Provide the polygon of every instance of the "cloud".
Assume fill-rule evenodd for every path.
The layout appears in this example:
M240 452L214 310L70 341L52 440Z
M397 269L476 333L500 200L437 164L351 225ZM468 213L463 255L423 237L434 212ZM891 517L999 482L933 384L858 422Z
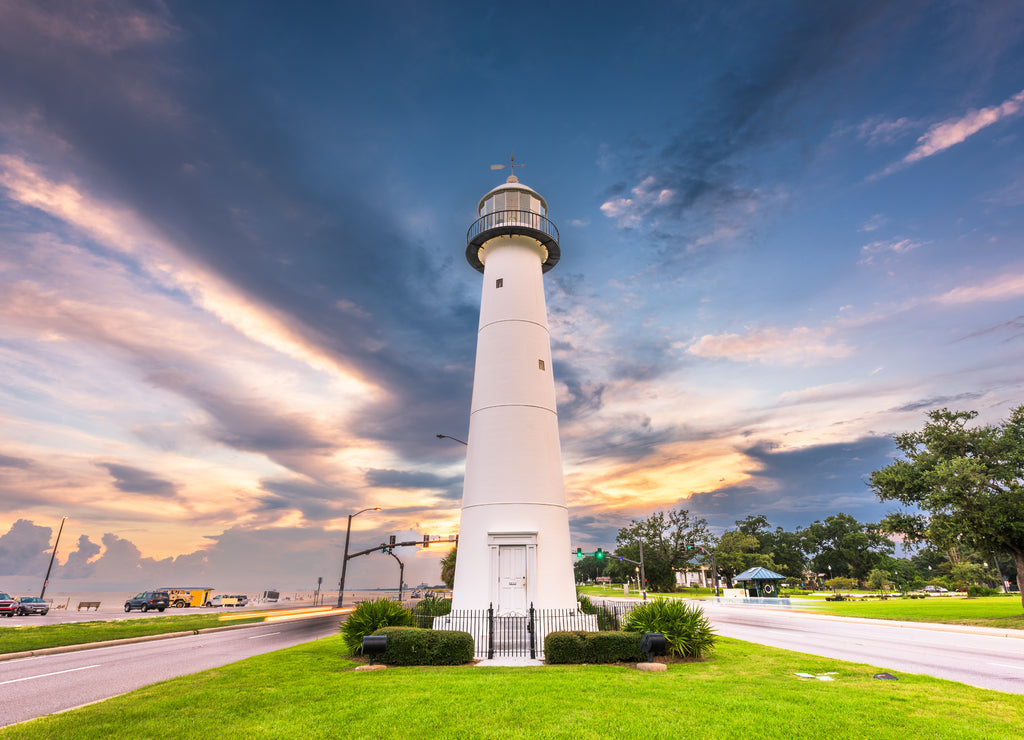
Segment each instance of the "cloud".
M918 124L905 117L894 120L889 120L879 117L873 117L861 123L856 129L858 138L864 140L871 146L876 146L882 144L890 144L903 137L916 128Z
M724 359L741 362L758 361L770 364L810 364L847 357L852 354L854 348L829 340L835 332L832 328L813 329L806 327L796 327L789 329L767 327L751 329L741 334L724 332L700 337L687 348L688 353L701 357L713 359Z
M28 459L24 458L5 455L0 455L0 467L9 467L13 468L26 469L32 465L32 461Z
M1024 89L999 105L979 110L972 110L960 118L947 120L931 127L918 141L918 146L903 159L904 164L912 163L933 155L958 144L985 128L1005 118L1017 115L1024 107Z
M963 142L978 132L1003 120L1020 114L1024 107L1024 89L998 105L969 111L962 116L945 120L930 127L917 141L917 146L899 162L885 169L878 177L889 175L905 167L944 151Z
M117 0L77 0L73 3L61 4L60 12L50 12L45 4L29 0L6 0L0 7L0 23L9 29L19 29L23 35L29 33L65 46L69 45L103 55L111 55L137 46L167 39L173 35L174 27L166 16L166 10L160 3L144 2L121 2Z
M981 283L955 288L935 298L936 302L948 306L969 304L979 302L1002 301L1011 300L1024 296L1024 273L1012 273L1001 275Z
M858 264L872 265L881 257L904 254L926 244L924 242L908 239L893 239L889 240L872 242L861 247L861 258Z
M731 525L727 518L740 519L749 514L765 514L771 523L788 529L808 525L808 513L845 511L864 521L878 521L888 506L880 503L865 482L869 474L890 462L895 446L888 438L872 436L841 443L812 445L795 449L779 449L769 443L761 443L742 449L743 454L750 459L750 478L743 483L695 495L688 500L690 507L698 514L721 526Z
M131 466L115 463L107 463L99 462L98 466L106 469L115 480L115 487L122 492L156 496L162 498L174 498L177 494L177 486L170 481L159 478L148 472Z
M18 519L5 534L0 535L0 576L29 575L39 576L40 584L45 574L47 552L52 531L49 527L38 526L26 519Z

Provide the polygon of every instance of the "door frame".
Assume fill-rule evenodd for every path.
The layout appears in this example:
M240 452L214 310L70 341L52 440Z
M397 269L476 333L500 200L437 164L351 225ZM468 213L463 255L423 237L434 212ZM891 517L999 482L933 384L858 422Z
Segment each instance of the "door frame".
M490 573L490 603L497 607L499 616L512 615L502 612L499 600L500 596L499 567L499 548L503 546L526 546L526 577L527 581L526 596L526 608L536 601L537 561L537 532L489 532L487 542L489 551Z

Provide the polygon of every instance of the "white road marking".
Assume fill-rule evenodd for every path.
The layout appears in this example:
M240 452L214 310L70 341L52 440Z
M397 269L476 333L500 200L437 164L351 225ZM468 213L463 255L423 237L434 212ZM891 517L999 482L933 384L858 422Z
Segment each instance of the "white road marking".
M83 670L100 667L100 663L94 665L86 666L49 673L8 680L4 681L0 681L0 685L4 685L47 677Z
M261 639L261 638L275 635L282 634L279 632L275 632L271 633L267 633L265 634L248 637L247 639L253 640L254 639Z
M994 663L989 662L989 666L990 665L1009 668L1019 670L1024 670L1024 666L1018 665L1013 665Z

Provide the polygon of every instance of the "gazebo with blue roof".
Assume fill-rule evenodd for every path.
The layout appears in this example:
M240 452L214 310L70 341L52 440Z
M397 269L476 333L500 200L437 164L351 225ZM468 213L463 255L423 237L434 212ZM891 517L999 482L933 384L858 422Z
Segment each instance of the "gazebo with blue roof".
M737 582L744 582L747 595L751 597L759 597L776 598L780 597L781 584L786 577L763 567L753 567L735 576L733 580Z

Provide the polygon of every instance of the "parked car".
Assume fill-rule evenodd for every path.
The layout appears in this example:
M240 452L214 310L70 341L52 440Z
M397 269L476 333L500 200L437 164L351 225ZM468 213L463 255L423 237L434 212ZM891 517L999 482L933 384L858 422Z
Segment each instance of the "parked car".
M234 597L236 600L236 607L242 607L247 606L248 602L248 598L247 595L242 594L240 595L235 595Z
M13 617L17 612L18 604L18 600L6 593L0 591L0 616Z
M147 591L138 594L125 602L124 609L126 613L136 609L146 612L151 609L155 609L162 613L169 605L169 594L165 591Z
M223 606L225 607L229 606L234 607L237 603L237 599L235 596L223 595L216 595L205 604L205 606L210 607L219 607Z
M46 615L49 610L49 603L42 598L38 597L21 597L18 601L17 613L19 616L33 614Z
M949 590L940 586L932 585L926 585L923 590L929 593L947 593Z

